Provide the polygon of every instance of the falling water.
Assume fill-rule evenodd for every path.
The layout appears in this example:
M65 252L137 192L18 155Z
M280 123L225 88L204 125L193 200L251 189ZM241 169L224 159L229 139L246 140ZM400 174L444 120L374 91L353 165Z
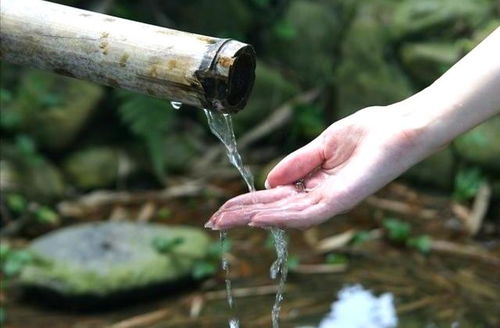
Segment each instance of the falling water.
M254 179L252 173L243 165L241 156L238 151L230 114L223 114L204 109L211 132L225 145L227 155L231 164L236 167L242 177L247 185L249 192L255 192ZM280 275L279 283L272 311L272 320L273 328L279 328L279 316L288 269L287 264L287 236L284 230L273 228L271 230L277 257L270 269L271 278L276 279ZM227 260L227 256L223 253L222 260L222 268L225 272L225 279L227 296L229 307L234 313L233 304L233 300L231 288L231 282L229 278L229 264ZM239 322L236 318L232 318L229 323L230 328L239 328ZM221 247L223 247L227 236L227 231L221 231L220 234Z

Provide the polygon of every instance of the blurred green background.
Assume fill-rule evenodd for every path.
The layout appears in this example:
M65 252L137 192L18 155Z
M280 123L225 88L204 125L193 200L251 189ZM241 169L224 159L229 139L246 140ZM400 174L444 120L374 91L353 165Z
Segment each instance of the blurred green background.
M233 117L236 136L241 137L268 121L278 111L291 113L258 140L245 144L241 154L256 176L257 188L262 188L266 173L280 158L314 138L331 123L366 106L385 105L404 99L429 85L500 24L500 1L492 0L201 0L139 1L125 0L61 1L55 2L157 25L212 36L237 39L252 44L256 50L258 59L255 85L247 107ZM211 204L201 217L174 221L200 227L210 214L223 200L244 190L234 170L230 168L217 140L211 134L201 110L184 106L177 111L166 101L10 64L2 61L0 82L1 132L0 178L2 238L14 246L17 240L28 240L41 234L77 222L109 219L110 209L74 213L66 202L99 190L132 192L158 191L194 180L213 184L215 189L204 190L203 199L185 200L183 205L156 207L153 216L156 221L178 216L205 202ZM402 181L433 194L443 195L464 206L470 205L482 183L487 180L493 191L488 216L495 227L489 237L498 239L500 210L500 117L497 116L459 138L448 147L413 168L403 176ZM319 96L311 102L290 101L314 89L319 90ZM23 256L17 263L22 266Z

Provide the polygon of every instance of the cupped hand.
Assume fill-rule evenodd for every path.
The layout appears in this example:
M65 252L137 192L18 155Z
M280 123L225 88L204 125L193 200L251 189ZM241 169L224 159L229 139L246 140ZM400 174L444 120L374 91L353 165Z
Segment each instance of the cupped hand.
M418 142L422 129L413 127L412 122L400 114L405 112L397 109L402 103L384 107L368 107L333 124L310 143L287 156L271 170L266 181L266 190L241 195L227 201L207 222L206 227L218 230L241 226L306 228L320 223L334 216L347 211L392 180L430 152ZM306 188L298 188L296 183L300 179Z

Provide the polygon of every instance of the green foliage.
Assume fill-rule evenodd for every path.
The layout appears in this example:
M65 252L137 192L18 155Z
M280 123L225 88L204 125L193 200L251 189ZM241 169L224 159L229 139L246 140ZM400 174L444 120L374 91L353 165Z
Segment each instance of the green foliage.
M219 267L223 254L229 252L232 246L231 240L226 239L222 246L220 242L214 242L210 245L208 249L207 256L204 258L196 261L193 269L192 274L193 278L197 279L201 279L216 273Z
M172 215L172 211L167 207L162 207L158 210L157 215L157 217L162 220L164 220L169 219Z
M289 41L295 39L297 36L297 32L295 28L289 21L285 20L281 20L276 23L273 28L273 33L277 38L282 40L285 41Z
M28 207L28 203L26 199L23 195L16 193L11 193L13 194L8 194L6 197L6 203L9 209L15 213L18 214L25 211Z
M119 108L119 112L121 119L130 129L130 130L144 142L148 150L155 174L162 180L165 176L164 170L165 166L165 151L164 142L167 131L171 130L174 124L175 114L170 103L163 100L122 91L118 93L121 101Z
M44 224L53 225L57 225L59 222L59 217L57 213L54 210L47 206L42 206L38 208L34 212L37 222Z
M216 273L217 271L217 264L214 262L205 260L201 260L196 262L192 271L192 277L195 279L202 279L208 276L210 276Z
M310 139L317 137L325 128L325 123L323 119L323 114L321 108L315 105L311 104L301 104L294 107L295 116L292 128L292 132L295 136L304 137Z
M261 9L263 9L269 7L271 3L271 0L251 0L252 3L257 7Z
M25 250L21 250L13 249L7 244L2 243L0 246L0 256L2 260L0 268L3 274L7 277L11 277L15 276L20 273L24 266L32 262L34 258L30 252Z
M481 184L484 180L484 176L478 167L474 167L472 168L464 168L459 171L455 178L455 185L453 194L453 198L458 201L465 201L470 199L475 196Z
M293 270L297 268L300 264L300 258L296 255L289 255L287 261L287 265L289 270Z
M390 218L385 220L384 218L383 225L386 230L388 234L388 238L392 241L399 242L404 242L410 237L411 228L410 224L394 218Z
M368 231L359 231L353 236L350 242L350 244L354 246L359 245L371 239L372 238L370 232Z
M409 223L394 218L390 218L383 221L384 228L386 229L389 240L402 244L406 246L417 250L422 253L426 254L431 250L431 246L432 242L430 236L426 235L422 235L414 236L411 235L411 227Z
M162 238L158 237L153 239L152 244L152 245L159 253L163 254L167 254L171 252L174 248L183 243L184 243L184 239L180 237L172 238Z
M0 307L0 325L4 325L3 324L6 320L6 312L4 308L2 307Z
M15 147L21 158L20 159L22 165L31 166L38 166L42 165L43 161L43 157L39 153L36 145L34 141L30 136L23 134L18 134L15 138Z
M325 261L328 264L337 265L341 264L345 264L348 262L348 258L345 255L341 254L331 253L326 256Z
M426 254L427 253L431 250L432 243L431 238L427 235L420 235L418 236L409 238L406 243L407 246L415 249L422 253Z

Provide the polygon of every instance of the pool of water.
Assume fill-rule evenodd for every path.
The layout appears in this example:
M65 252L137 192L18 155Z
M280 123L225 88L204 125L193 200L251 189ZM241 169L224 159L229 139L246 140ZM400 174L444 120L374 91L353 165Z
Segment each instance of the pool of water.
M344 247L336 251L347 257L348 263L343 271L332 273L308 273L291 269L289 273L285 299L281 308L281 327L318 327L331 310L332 303L338 300L339 292L347 286L361 285L376 297L386 294L392 295L399 327L498 327L500 308L500 268L498 262L476 258L433 252L426 256L416 251L392 245L381 238L353 247ZM11 286L7 294L7 328L64 327L78 328L109 327L119 328L136 327L160 328L177 327L227 327L229 315L224 284L223 272L195 287L111 311L96 313L72 313L25 302L17 293L15 286ZM270 311L275 301L276 284L269 276L269 268L275 258L274 247L265 247L270 234L260 229L232 229L231 236L233 247L229 255L231 266L230 276L236 305L235 312L240 322L240 327L271 327ZM390 215L365 203L348 214L331 220L319 227L305 232L295 231L290 232L290 256L299 259L302 265L325 263L325 256L314 252L310 245L310 240L316 238L320 239L335 235L348 229L372 229L380 226L380 217ZM181 223L200 227L222 200L201 198L179 200L169 205L177 214L169 223ZM465 237L450 231L447 220L423 220L416 218L408 218L415 223L415 229L428 232L437 237L462 243ZM489 240L487 249L496 259L500 259L500 246L497 240ZM218 240L218 234L213 232L214 241ZM233 185L241 185L236 179ZM187 206L193 202L198 206ZM136 326L129 324L139 322ZM226 187L231 184L224 182Z

